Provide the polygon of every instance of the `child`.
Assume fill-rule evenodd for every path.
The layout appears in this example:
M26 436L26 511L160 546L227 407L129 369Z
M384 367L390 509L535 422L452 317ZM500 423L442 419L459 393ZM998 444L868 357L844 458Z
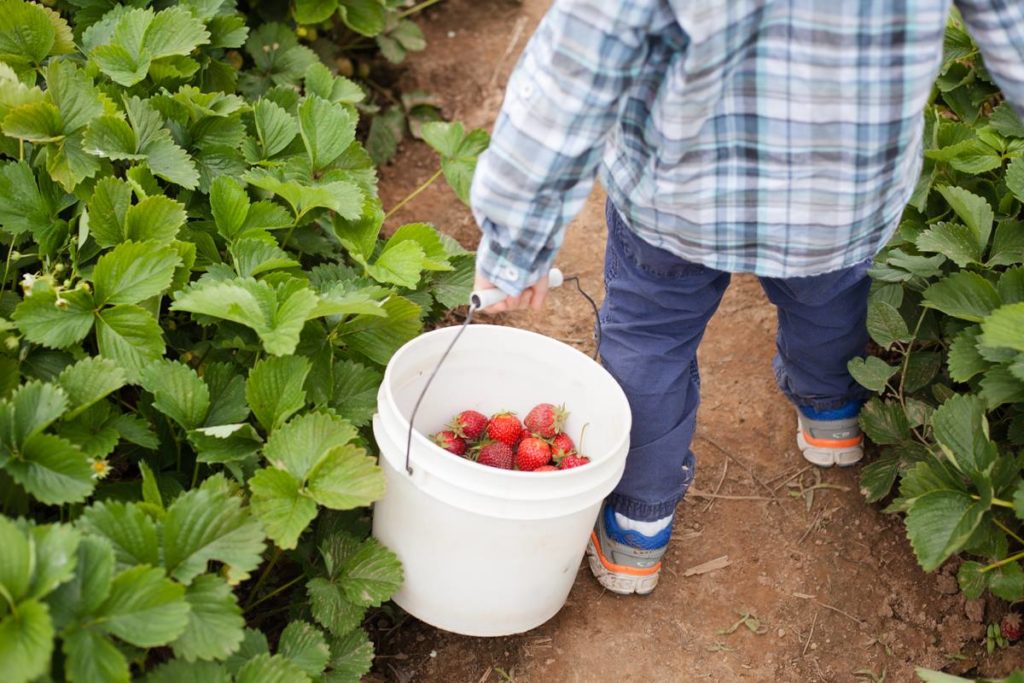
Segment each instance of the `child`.
M781 389L798 410L798 446L807 460L822 467L855 465L863 455L857 416L864 394L846 371L847 360L864 352L868 263L892 234L919 175L924 109L941 61L949 0L555 0L511 77L489 150L481 157L472 186L472 206L483 233L478 253L476 289L496 286L514 296L490 310L541 307L547 290L546 274L561 243L564 228L588 197L598 165L609 198L601 357L629 398L634 421L625 474L600 514L588 555L600 584L617 593L648 593L655 588L675 509L695 475L690 445L700 395L695 350L734 272L755 272L779 314L775 372ZM1007 99L1019 106L1024 102L1024 3L1008 0L961 0L956 3Z

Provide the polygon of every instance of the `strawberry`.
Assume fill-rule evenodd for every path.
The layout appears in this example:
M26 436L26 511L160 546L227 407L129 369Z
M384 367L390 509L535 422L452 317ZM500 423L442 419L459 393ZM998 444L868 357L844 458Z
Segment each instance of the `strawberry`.
M444 449L450 452L461 456L466 453L467 447L466 441L451 431L443 431L436 434L432 437L435 443Z
M535 437L530 437L523 440L519 445L516 455L516 464L518 468L523 471L531 471L550 463L551 459L551 453L550 446L542 439Z
M541 403L530 410L524 421L526 426L531 432L548 439L553 438L562 428L567 414L563 406L557 407L549 403Z
M590 459L586 456L575 454L571 454L564 457L560 460L559 468L563 470L578 467L590 463Z
M476 461L480 464L503 469L512 469L515 457L511 448L505 443L498 441L485 443L479 450L476 457Z
M556 460L575 452L575 445L570 437L563 432L558 432L551 441L553 455Z
M507 412L503 413L499 413L493 416L487 426L486 431L488 437L493 440L502 442L509 446L514 446L519 439L522 429L522 425L514 413Z
M1022 638L1022 620L1020 615L1015 612L1010 612L1003 617L1000 628L1003 635L1008 642L1015 642Z
M520 442L525 439L534 436L534 434L524 427L519 435L518 440Z
M558 471L558 468L552 465L544 465L532 471L537 472L554 471Z
M458 414L451 423L449 427L454 433L463 438L474 441L480 438L486 429L488 422L488 418L484 415L476 411L470 410L465 410Z

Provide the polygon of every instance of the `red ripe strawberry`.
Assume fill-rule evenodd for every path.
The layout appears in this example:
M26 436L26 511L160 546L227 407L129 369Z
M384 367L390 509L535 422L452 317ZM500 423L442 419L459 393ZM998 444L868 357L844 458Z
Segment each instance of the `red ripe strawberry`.
M488 418L484 415L476 411L470 410L466 410L458 414L449 426L453 432L463 438L473 441L477 440L483 435L488 423Z
M1000 627L1003 635L1008 642L1015 642L1022 638L1022 620L1020 615L1015 612L1011 612L1003 617Z
M525 439L534 436L529 430L524 427L521 431L518 440L520 442Z
M590 459L586 456L575 454L570 454L561 459L559 467L563 470L578 467L590 463Z
M443 431L436 434L432 437L435 443L446 450L460 456L464 455L467 449L467 445L465 441L457 435L451 431Z
M532 471L537 472L554 471L558 471L558 468L552 465L544 465Z
M518 441L523 428L518 418L512 413L507 412L494 415L489 422L486 429L487 436L493 440L502 442L511 447L515 445Z
M527 415L524 421L527 429L541 437L549 439L554 437L556 433L560 432L564 423L567 414L563 406L558 407L548 403L542 403L534 407Z
M518 468L523 471L532 471L550 463L551 459L551 453L550 446L542 439L535 437L529 437L521 442L516 453L516 464Z
M485 443L479 450L477 454L476 461L480 464L503 469L512 469L515 457L511 448L506 444L499 441Z
M552 453L556 460L560 458L575 452L575 445L570 437L563 432L559 432L554 437L552 441Z

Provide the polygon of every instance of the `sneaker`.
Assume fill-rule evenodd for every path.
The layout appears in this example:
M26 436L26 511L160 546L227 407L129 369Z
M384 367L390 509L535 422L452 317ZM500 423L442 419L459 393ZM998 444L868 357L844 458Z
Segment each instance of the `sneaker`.
M830 411L815 411L806 407L798 407L798 421L797 442L805 460L820 467L838 466L843 467L852 466L863 458L863 435L860 428L858 418L860 407L859 402L851 402L839 409Z
M634 530L622 530L616 522L613 508L605 503L595 525L587 550L589 565L594 576L603 587L615 593L625 595L635 594L645 595L651 593L657 585L663 557L671 534L671 525L653 537L646 536Z

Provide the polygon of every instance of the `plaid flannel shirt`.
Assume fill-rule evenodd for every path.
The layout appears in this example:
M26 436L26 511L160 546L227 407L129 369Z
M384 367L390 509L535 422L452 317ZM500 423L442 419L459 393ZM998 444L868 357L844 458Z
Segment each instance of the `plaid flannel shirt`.
M774 277L803 276L836 270L873 257L893 232L920 172L924 108L942 60L943 36L951 0L555 0L512 73L490 147L480 158L471 190L472 210L483 231L477 270L507 293L518 293L547 271L561 243L565 225L578 213L591 189L597 166L608 194L629 225L644 240L688 260L722 270ZM991 72L1012 104L1024 104L1024 0L957 0L957 5Z

